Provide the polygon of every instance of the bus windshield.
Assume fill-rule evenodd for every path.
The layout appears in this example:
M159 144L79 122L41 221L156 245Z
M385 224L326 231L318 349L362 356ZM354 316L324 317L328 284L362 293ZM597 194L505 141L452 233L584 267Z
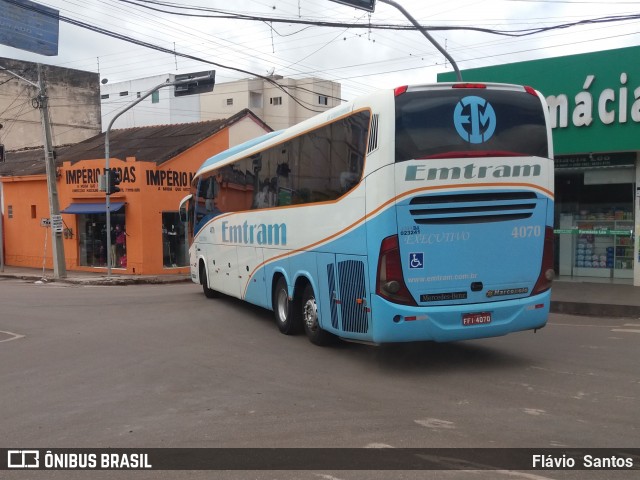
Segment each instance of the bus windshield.
M395 161L399 162L415 159L479 157L498 156L526 156L549 157L544 111L538 97L523 90L519 91L482 89L482 98L464 87L445 90L441 89L405 92L396 98L396 140Z

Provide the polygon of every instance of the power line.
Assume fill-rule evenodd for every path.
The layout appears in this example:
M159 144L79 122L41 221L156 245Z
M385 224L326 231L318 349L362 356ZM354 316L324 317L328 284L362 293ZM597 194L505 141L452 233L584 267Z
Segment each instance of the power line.
M288 96L301 107L316 113L321 113L326 110L315 110L308 107L288 92L289 91L273 79L263 75L243 69L222 64L184 53L169 49L140 40L99 27L63 16L44 11L37 8L19 3L14 0L4 0L7 2L32 11L36 11L47 16L58 18L64 22L114 38L164 53L178 56L218 67L235 71L260 78L272 84Z
M140 6L147 9L174 15L201 18L216 18L280 23L310 25L322 27L356 28L363 29L398 30L418 30L416 26L408 25L385 24L375 23L353 23L271 17L233 13L223 13L223 10L206 7L180 5L154 0L116 0L121 2ZM545 27L509 30L501 30L471 26L455 26L451 25L441 26L422 26L425 30L442 31L473 31L498 35L519 37L532 35L552 30L568 28L581 25L616 22L640 19L640 14L629 14L625 15L613 15L591 19L586 19ZM160 5L173 8L179 11L164 10L150 5ZM212 13L187 13L179 10L192 10Z

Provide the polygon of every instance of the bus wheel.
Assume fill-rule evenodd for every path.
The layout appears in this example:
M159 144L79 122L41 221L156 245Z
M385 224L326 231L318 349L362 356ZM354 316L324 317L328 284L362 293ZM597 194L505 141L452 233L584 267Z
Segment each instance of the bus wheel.
M307 284L304 290L301 303L302 316L305 333L311 342L316 345L324 346L332 342L334 338L333 335L321 328L318 321L317 305L313 288L311 284Z
M289 298L286 279L284 277L280 277L273 292L273 307L276 323L280 332L287 335L291 335L297 333L299 330L299 317L296 319L296 312L292 307L294 303L289 301Z
M203 289L204 295L208 298L216 298L219 296L218 292L208 287L208 281L205 268L202 263L200 266L200 274L199 272L200 279Z

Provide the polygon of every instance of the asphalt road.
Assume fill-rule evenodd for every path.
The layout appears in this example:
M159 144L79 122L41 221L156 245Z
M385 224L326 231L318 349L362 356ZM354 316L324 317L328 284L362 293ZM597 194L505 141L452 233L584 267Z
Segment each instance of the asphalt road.
M310 344L304 336L287 337L278 332L270 313L229 298L208 300L196 285L80 286L53 283L42 285L8 279L0 280L0 448L212 447L454 447L458 448L501 447L548 448L640 447L640 378L638 371L640 320L614 319L552 315L548 326L537 333L525 332L499 338L447 344L424 343L376 347L347 343L321 348ZM308 472L224 471L84 472L0 472L0 478L268 478L344 480L367 478L582 479L631 479L639 472L501 471L369 472L327 470Z

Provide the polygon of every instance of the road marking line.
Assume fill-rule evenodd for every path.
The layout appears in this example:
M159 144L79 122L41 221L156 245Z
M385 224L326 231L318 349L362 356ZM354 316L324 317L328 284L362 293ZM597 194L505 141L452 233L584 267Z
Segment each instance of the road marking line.
M418 419L413 421L420 425L428 428L437 430L440 429L454 429L456 428L454 423L449 421L433 418L429 418L425 419Z
M456 458L451 458L432 455L418 454L416 456L432 463L435 463L444 467L444 469L453 470L463 470L467 473L485 473L490 470L492 474L499 474L511 477L530 480L553 480L552 478L544 476L511 470L492 470L492 466L470 461L461 460Z
M610 331L614 332L629 333L640 333L640 329L636 330L637 329L613 329Z
M549 322L548 321L548 325L557 326L579 327L586 327L605 328L609 328L612 326L608 325L584 324L562 323Z
M0 333L6 334L11 336L11 338L0 340L0 343L5 342L6 342L22 338L26 337L23 335L18 334L6 331L0 331Z

